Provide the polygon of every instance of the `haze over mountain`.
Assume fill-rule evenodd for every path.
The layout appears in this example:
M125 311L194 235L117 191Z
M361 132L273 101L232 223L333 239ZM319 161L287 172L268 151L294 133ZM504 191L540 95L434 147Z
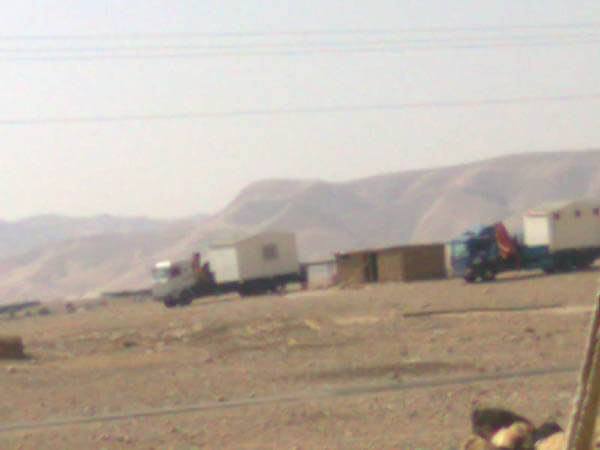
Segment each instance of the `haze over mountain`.
M169 222L144 218L126 218L104 215L88 218L76 218L57 215L40 215L12 222L0 220L0 253L5 257L23 253L38 247L64 240L109 233L154 232L167 226Z
M585 198L600 201L600 150L516 155L487 160L467 165L386 174L342 183L330 183L318 180L264 180L249 185L222 211L210 217L198 217L182 221L158 221L142 218L130 219L106 216L87 219L55 216L40 216L16 222L0 222L0 250L4 256L0 260L0 302L30 299L50 299L72 296L92 295L103 291L142 288L151 285L150 271L154 262L161 259L187 257L196 249L203 250L212 242L265 230L289 230L296 231L301 258L305 261L331 257L332 253L349 249L447 240L476 224L504 220L513 232L519 229L520 215L529 208L548 201Z

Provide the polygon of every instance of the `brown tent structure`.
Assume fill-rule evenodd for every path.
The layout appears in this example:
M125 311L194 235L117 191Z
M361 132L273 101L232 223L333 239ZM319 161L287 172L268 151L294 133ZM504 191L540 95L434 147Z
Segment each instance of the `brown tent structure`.
M370 282L387 281L407 281L445 278L446 274L444 250L444 244L435 243L420 245L410 245L376 249L355 250L335 255L338 273L338 278L341 283L347 285L352 285Z

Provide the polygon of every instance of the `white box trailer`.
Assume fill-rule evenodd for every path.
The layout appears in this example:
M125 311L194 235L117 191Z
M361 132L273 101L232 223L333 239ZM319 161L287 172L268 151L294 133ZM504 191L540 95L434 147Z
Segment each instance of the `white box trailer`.
M600 204L586 201L571 201L547 204L529 211L523 217L524 244L528 246L547 246L550 252L555 252L569 249L594 248L600 247Z
M209 263L217 284L236 282L246 282L252 280L277 277L294 274L299 274L300 270L295 234L286 232L265 232L230 243L214 245L209 248L207 255L207 259Z

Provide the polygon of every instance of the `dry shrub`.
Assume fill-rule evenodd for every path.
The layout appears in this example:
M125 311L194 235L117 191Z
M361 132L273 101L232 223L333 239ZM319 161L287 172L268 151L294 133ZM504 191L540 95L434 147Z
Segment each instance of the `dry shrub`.
M24 349L21 337L17 336L0 336L0 359L20 359L25 358Z

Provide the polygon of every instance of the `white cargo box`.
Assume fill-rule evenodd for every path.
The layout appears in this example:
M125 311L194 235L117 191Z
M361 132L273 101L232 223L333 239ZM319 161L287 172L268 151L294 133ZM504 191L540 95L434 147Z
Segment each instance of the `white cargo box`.
M207 256L211 269L215 276L215 280L218 284L265 278L288 274L299 273L300 269L297 252L296 239L294 233L278 232L265 232L230 243L215 245L209 248Z
M548 246L550 251L555 251L574 248L600 247L600 205L590 202L575 201L571 202L563 202L545 205L534 209L526 213L523 218L524 234L524 243L528 246Z

